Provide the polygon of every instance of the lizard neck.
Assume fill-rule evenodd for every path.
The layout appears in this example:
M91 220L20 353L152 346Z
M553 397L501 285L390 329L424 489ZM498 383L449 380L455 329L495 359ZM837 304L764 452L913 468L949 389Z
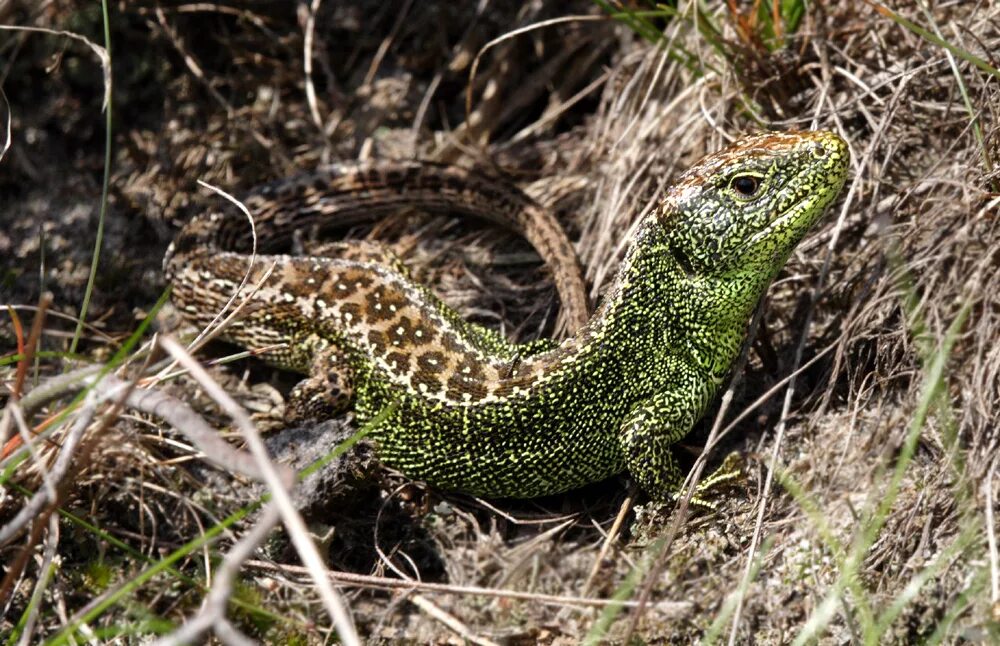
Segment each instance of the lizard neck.
M661 223L663 218L653 216L641 226L600 308L588 325L562 349L578 353L593 352L596 347L615 348L616 360L633 364L636 370L657 372L669 355L707 376L722 380L740 350L750 316L773 277L770 272L754 267L721 278L693 274L674 253L669 229Z

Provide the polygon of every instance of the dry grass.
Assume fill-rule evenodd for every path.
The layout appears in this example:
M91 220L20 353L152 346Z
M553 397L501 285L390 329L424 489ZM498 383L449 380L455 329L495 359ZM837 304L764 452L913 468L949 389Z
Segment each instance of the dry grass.
M541 178L572 179L556 204L578 247L596 296L614 273L630 228L685 165L742 133L758 129L831 128L843 134L853 149L853 180L820 229L802 245L776 284L710 462L736 450L747 460L746 481L719 501L718 513L691 515L629 499L624 478L536 502L482 501L428 491L382 471L363 452L302 482L297 503L325 554L360 634L374 641L575 643L584 638L622 640L630 633L648 642L821 643L985 642L1000 638L996 523L1000 476L1000 72L1000 8L977 2L896 7L922 34L861 3L813 3L783 47L769 51L752 19L738 20L722 2L708 15L722 37L689 18L648 17L663 46L653 46L620 21L560 21L512 35L514 29L569 15L600 15L594 4L541 2L510 9L472 3L325 2L314 17L266 3L111 6L115 77L114 158L105 246L81 348L88 359L116 365L125 379L158 361L156 346L133 334L164 288L158 262L175 226L214 199L195 189L194 179L242 188L335 158L419 156L501 168L527 185ZM95 638L165 632L197 613L221 559L261 516L251 515L263 489L205 462L196 441L146 414L100 402L93 392L62 422L51 422L27 459L0 461L0 530L36 492L50 491L47 504L1 552L0 634L37 639ZM31 310L44 289L53 293L36 362L0 363L0 383L8 403L60 368L88 276L103 160L102 72L86 49L47 35L0 32L0 81L11 104L13 145L0 164L0 302L14 304L23 326L0 325L0 357L30 336ZM389 240L415 273L464 314L524 340L555 330L556 296L526 244L491 229L409 214L354 233ZM227 614L237 628L263 641L323 642L333 623L287 535L277 530L235 583ZM270 415L290 380L241 357L210 372L265 428L280 427ZM0 0L0 22L68 30L102 42L100 13L89 3L53 2L22 6ZM269 439L272 449L301 469L355 431L347 419ZM181 375L157 386L220 429L229 425L195 381ZM483 45L500 38L478 61L469 115L464 104L470 68ZM314 94L308 93L303 54L310 25ZM403 591L392 580L408 577L434 584ZM618 592L629 601L617 614L603 602ZM713 423L710 418L690 442L699 447ZM44 424L41 415L25 417L22 428ZM42 411L65 411L68 397ZM621 530L609 533L626 502ZM161 330L176 324L161 311Z

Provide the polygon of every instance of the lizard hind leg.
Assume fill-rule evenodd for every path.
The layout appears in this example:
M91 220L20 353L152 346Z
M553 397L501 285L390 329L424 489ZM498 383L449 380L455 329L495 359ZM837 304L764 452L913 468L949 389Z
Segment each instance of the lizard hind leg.
M290 423L328 419L346 410L354 397L354 372L345 354L337 346L331 346L316 353L308 376L297 384L290 393L286 403L286 420Z

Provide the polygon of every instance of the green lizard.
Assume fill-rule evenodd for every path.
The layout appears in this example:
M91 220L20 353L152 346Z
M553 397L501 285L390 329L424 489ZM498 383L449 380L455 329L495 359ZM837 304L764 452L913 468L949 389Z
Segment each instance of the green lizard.
M568 490L627 470L652 497L665 498L676 491L682 476L671 450L705 412L741 349L750 315L792 251L840 191L847 173L848 151L843 139L827 131L752 136L704 159L678 178L658 207L641 222L602 304L586 325L562 343L521 348L464 321L406 274L394 257L374 252L324 256L247 256L245 243L232 243L239 218L197 218L180 233L164 262L180 312L202 326L229 300L250 266L249 282L256 284L273 265L273 274L251 298L242 315L223 335L249 348L284 343L265 357L273 364L313 375L298 396L308 401L328 387L338 407L352 399L359 423L371 420L392 402L397 403L372 432L381 460L410 476L443 488L490 496L532 497ZM256 224L263 240L275 226L271 216ZM281 222L285 231L296 223L294 213Z

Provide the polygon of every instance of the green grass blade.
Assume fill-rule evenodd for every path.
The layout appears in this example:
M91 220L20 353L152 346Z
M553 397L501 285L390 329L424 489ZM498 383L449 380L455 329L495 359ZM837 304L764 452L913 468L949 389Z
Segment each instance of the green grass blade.
M99 264L101 250L103 243L104 226L107 209L110 179L113 136L112 123L112 114L111 67L112 63L108 6L107 0L102 0L101 4L102 8L103 24L105 40L104 46L107 53L108 76L109 82L105 98L105 148L104 171L102 183L102 192L93 254L84 296L73 337L69 349L69 354L75 354L83 330Z
M945 49L954 55L974 65L989 74L1000 80L1000 70L992 66L986 61L962 49L951 44L925 28L907 19L882 5L866 0L870 4L882 15L892 20L903 27L923 38L929 42Z

